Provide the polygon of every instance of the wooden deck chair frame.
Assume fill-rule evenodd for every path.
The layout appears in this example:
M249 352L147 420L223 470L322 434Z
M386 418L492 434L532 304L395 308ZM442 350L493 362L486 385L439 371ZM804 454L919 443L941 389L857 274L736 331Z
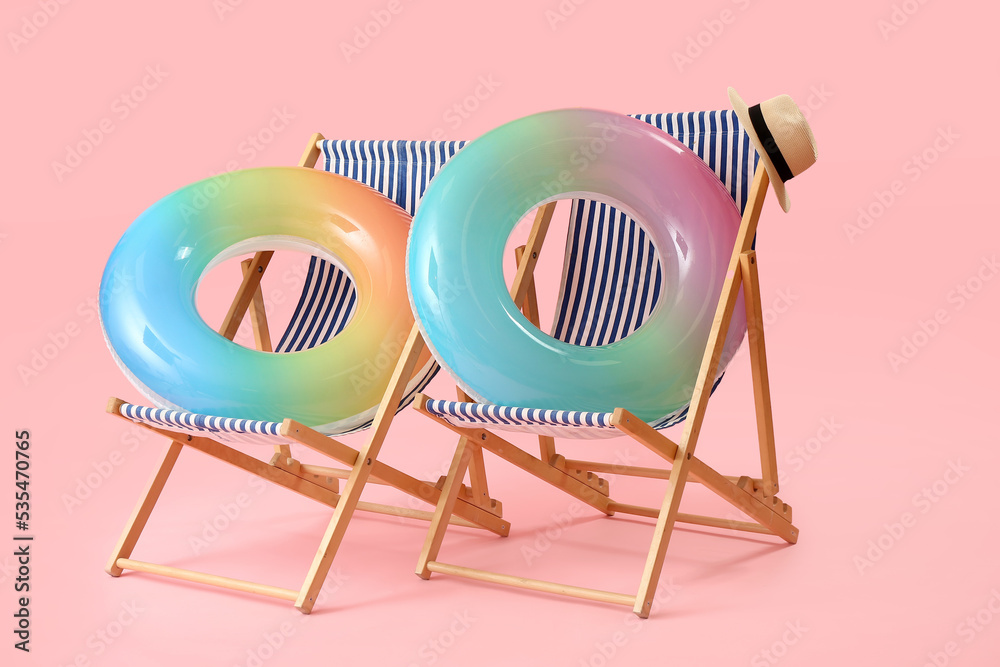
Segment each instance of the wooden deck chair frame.
M648 618L674 526L680 522L774 535L795 544L799 531L792 523L792 510L775 495L779 491L756 254L752 246L769 181L763 165L757 166L693 393L681 441L676 443L621 407L614 411L612 421L615 428L661 457L671 467L664 469L614 465L595 461L569 460L556 453L553 437L539 435L540 457L534 456L485 428L457 426L427 411L427 396L418 395L413 407L461 436L415 570L425 580L436 572L492 583L632 607L637 616ZM446 563L437 560L450 519L458 505L466 470L481 467L484 449L610 516L618 512L657 519L636 594L627 594L537 580ZM731 319L741 287L744 293L761 470L761 476L724 476L694 455ZM532 274L554 209L555 203L540 208L526 245L518 250L519 266L510 292L515 303L537 327L538 317ZM669 480L661 507L640 507L611 499L607 483L594 473L613 472L617 474ZM702 484L752 519L748 521L680 513L680 502L688 479ZM422 342L413 335L402 357L415 358Z
M116 578L126 569L291 601L303 614L311 612L356 509L416 519L433 520L434 512L360 501L361 494L368 481L389 485L433 506L440 500L443 477L436 485L416 479L378 460L378 456L419 356L411 352L420 333L414 327L393 373L369 431L368 441L360 451L288 418L280 426L281 436L341 463L346 469L302 464L294 458L288 444L276 445L270 461L260 460L215 439L163 429L140 423L136 425L170 439L168 450L129 519L105 569ZM295 590L132 559L131 555L183 448L196 450L335 509L300 590ZM260 251L242 263L243 278L219 332L232 341L248 311L257 350L272 351L260 283L274 251ZM460 498L455 488L451 502L454 512L453 523L485 529L503 537L509 532L509 523L502 518L502 504L491 498L480 458L470 463L471 485ZM311 168L318 162L324 137L314 133L298 165ZM121 412L124 400L111 398L106 411L130 422ZM347 480L341 492L339 479Z

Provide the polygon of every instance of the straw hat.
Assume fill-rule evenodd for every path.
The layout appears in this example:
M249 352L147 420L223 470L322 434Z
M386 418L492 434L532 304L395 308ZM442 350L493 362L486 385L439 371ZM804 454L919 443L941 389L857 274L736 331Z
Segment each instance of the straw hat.
M743 127L749 135L765 167L776 196L785 212L791 207L785 187L785 182L804 171L816 162L817 148L812 131L802 112L790 96L781 95L753 106L748 107L734 89L730 87L728 92L731 103Z

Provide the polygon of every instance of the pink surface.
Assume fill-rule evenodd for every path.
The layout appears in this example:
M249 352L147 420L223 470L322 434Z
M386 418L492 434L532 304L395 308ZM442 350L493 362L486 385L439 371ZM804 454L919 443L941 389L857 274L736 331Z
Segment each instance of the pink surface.
M625 10L611 2L464 2L270 3L223 0L167 4L17 0L3 6L5 107L0 279L4 285L3 471L0 588L4 665L354 665L630 665L995 665L1000 651L996 410L998 265L995 203L996 7L979 3L738 1ZM769 196L759 239L783 499L794 506L800 544L693 528L678 530L668 552L658 610L643 623L621 608L495 588L438 576L426 583L412 574L425 526L361 514L352 526L316 613L304 618L291 605L131 574L114 580L101 569L165 443L102 413L107 395L138 398L105 351L94 311L100 272L117 238L140 211L169 191L223 169L294 163L311 132L346 138L469 138L519 115L568 105L648 112L726 107L728 84L750 102L787 92L806 108L819 144L820 162L789 186L794 207L786 216ZM182 458L135 557L297 588L330 512L193 453ZM649 521L599 517L505 465L491 465L492 488L514 528L507 540L455 529L442 559L613 590L634 590L648 545ZM745 352L711 403L699 454L727 473L754 472L753 417ZM31 654L14 650L13 433L30 428L32 464ZM454 439L408 410L395 425L384 458L411 473L436 479L445 465ZM621 440L568 447L565 452L653 464L636 445ZM343 52L374 14L387 24L357 52ZM687 511L729 511L695 487L686 498ZM293 296L296 259L274 274L274 289ZM654 503L663 486L644 483L626 497ZM206 308L225 302L221 277L201 299ZM440 376L429 393L449 397L453 388ZM554 297L555 262L540 279ZM371 498L396 497L377 488Z

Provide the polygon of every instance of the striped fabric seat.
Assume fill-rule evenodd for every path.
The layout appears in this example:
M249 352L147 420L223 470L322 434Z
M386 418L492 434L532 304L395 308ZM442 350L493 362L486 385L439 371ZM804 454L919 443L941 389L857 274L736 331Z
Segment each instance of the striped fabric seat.
M551 336L576 345L593 346L612 343L635 331L650 316L658 301L662 275L656 251L639 224L624 213L603 202L579 199L572 204L561 284ZM747 202L751 176L759 158L734 113L730 110L632 115L668 133L689 147L714 170L742 212ZM488 417L520 408L501 407L481 413L460 402L435 400L434 414L456 424L476 423L503 429L553 435L556 428L563 437L611 437L619 434L615 428L570 429L521 412L517 424L491 423ZM653 424L658 430L681 422L688 415L686 406ZM610 413L586 413L581 418L587 423L610 423ZM721 373L715 380L713 391L722 379Z
M149 407L123 403L120 408L121 415L135 422L161 429L184 434L203 435L231 445L244 444L286 444L292 441L281 436L279 430L282 423L210 416L181 411Z
M458 426L472 427L485 426L502 430L572 438L594 438L611 437L619 434L611 422L612 413L548 410L440 400L428 400L424 405L428 412Z

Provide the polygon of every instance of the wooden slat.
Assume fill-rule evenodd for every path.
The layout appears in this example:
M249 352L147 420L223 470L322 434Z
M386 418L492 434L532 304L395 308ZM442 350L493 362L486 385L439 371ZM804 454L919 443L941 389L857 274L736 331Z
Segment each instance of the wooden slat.
M609 496L609 486L607 480L595 475L590 471L568 466L565 457L559 454L554 454L549 461L550 465L574 477L603 495Z
M525 261L519 264L511 289L511 296L517 308L521 308L530 286L533 284L533 275L550 222L555 210L556 202L552 202L541 207L537 210L533 225L526 243L524 253Z
M675 522L692 524L772 535L772 531L756 523L694 514L682 513L678 512ZM660 509L629 504L612 501L611 506L616 512L650 518L658 518Z
M364 511L403 518L427 521L431 521L434 515L433 511L419 510L393 505L375 503L363 501L359 501L356 508L359 511ZM457 516L451 516L449 523L455 525L459 525L464 527L479 528L479 526L469 521Z
M314 167L318 159L321 154L322 144L324 137L321 133L314 133L310 139L299 161L298 166L310 168Z
M574 459L565 459L567 467L609 474L640 477L654 479L669 479L670 468L658 468L630 466L614 463ZM743 476L734 476L726 475L725 478L735 484ZM701 479L691 479L696 482L701 483ZM756 482L760 482L760 478L754 478Z
M429 578L430 572L427 567L427 563L437 558L444 539L448 523L454 511L463 478L477 446L471 443L468 438L463 437L457 446L441 491L441 496L435 508L433 517L419 557L416 571L417 575L424 579Z
M249 312L255 343L256 349L265 352L273 352L262 291L259 284L252 297L249 307ZM241 262L242 274L244 278L249 270L251 259L246 259Z
M485 466L485 462L481 448L475 447L471 450L471 458L468 467L470 495L472 501L481 507L496 514L497 503L490 498ZM456 387L457 399L462 402L472 402L472 398L460 387ZM464 446L460 438L459 447Z
M741 270L743 274L743 285L750 357L759 447L764 491L766 495L776 495L779 490L770 392L765 345L764 329L756 253L752 250L741 254Z
M452 575L489 583L500 584L525 589L606 603L610 603L628 606L632 606L635 601L635 596L619 593L527 578L460 566L436 561L429 561L426 568L431 572Z
M221 335L230 340L234 338L255 294L259 289L262 276L273 256L273 251L258 251L250 260L249 265L245 268L242 281L219 330Z
M133 570L166 577L233 590L255 594L290 601L294 601L298 595L298 591L226 577L169 566L161 565L132 559L120 558L117 562L118 568Z

